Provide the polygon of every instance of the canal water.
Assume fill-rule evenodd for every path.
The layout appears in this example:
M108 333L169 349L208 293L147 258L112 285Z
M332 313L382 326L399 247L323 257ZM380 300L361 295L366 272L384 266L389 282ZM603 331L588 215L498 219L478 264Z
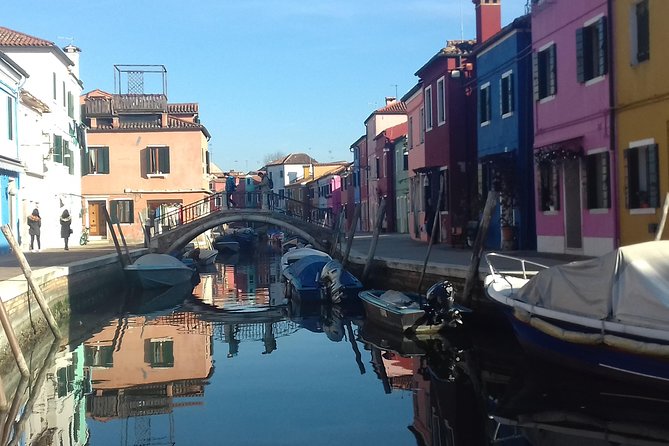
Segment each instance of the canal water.
M414 339L380 330L366 323L361 306L302 308L286 300L279 274L279 254L268 248L247 258L221 258L194 289L172 289L166 293L128 294L131 299L97 328L65 349L54 346L29 383L20 382L17 394L28 388L30 400L6 416L11 421L2 427L2 444L71 445L482 445L666 444L669 439L669 397L657 390L588 378L570 371L525 358L505 324L495 320L474 320L462 330L442 336Z

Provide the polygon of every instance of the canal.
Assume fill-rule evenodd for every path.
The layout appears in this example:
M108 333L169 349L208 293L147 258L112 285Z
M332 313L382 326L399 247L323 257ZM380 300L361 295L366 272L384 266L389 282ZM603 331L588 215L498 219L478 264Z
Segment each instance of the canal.
M3 414L2 444L67 445L192 445L217 444L244 445L469 445L666 444L669 394L654 390L591 378L525 357L502 320L475 320L457 332L415 339L389 334L366 323L361 306L301 308L286 300L279 274L279 253L266 248L247 258L221 258L194 289L173 289L159 295L129 291L119 310L103 317L99 314L77 314L75 320L97 319L96 327L77 337L66 349L53 346L29 382L19 381L17 395L27 388L28 402Z

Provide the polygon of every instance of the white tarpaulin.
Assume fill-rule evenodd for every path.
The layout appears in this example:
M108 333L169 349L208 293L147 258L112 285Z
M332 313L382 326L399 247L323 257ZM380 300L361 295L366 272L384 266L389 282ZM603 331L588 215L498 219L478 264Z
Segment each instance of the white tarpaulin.
M574 262L549 268L542 271L530 280L519 292L518 299L528 303L563 312L647 327L669 329L669 241L654 241L622 247L596 259Z

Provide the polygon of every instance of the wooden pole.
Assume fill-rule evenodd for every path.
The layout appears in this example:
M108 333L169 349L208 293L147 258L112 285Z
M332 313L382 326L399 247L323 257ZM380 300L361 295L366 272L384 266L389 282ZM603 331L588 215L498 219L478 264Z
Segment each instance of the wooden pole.
M353 221L348 233L344 256L342 262L342 266L345 267L348 262L348 260L352 244L361 212L361 204L357 203L355 206Z
M61 334L54 317L39 286L34 280L32 276L32 271L27 261L13 235L9 226L4 224L0 229L1 229L17 259L30 288L33 292L38 303L51 329L54 336L58 339L62 338ZM7 334L9 338L10 333Z
M334 232L332 243L330 255L334 256L335 252L337 251L337 247L340 239L340 235L342 231L342 227L344 223L345 212L342 209L339 216L336 227L335 234Z
M463 295L463 304L470 305L471 301L471 294L475 281L478 280L479 273L480 259L482 254L484 241L487 234L493 211L498 199L498 193L494 191L489 191L479 226L474 243L470 265L467 273Z
M385 214L386 208L386 199L382 197L380 204L377 216L377 220L373 234L372 243L371 243L366 263L363 272L361 281L364 283L367 279L371 269L371 264L374 258L380 232Z
M669 212L669 192L668 192L665 197L665 201L664 203L661 221L657 229L655 236L655 240L658 241L661 239L667 217L667 213Z
M109 215L107 211L106 206L103 206L102 210L108 227L111 233L112 237L121 265L123 268L127 265L124 258L112 223Z
M120 224L117 220L116 225L123 244L126 257L126 260L129 265L130 262L130 255L128 246L124 237L124 235L120 226ZM143 226L143 221L142 223L142 228Z
M433 218L433 224L428 243L428 247L425 258L417 288L417 292L420 293L424 276L431 251L439 222L440 210L443 195L444 191L444 179L440 176L440 183L439 192L435 214Z

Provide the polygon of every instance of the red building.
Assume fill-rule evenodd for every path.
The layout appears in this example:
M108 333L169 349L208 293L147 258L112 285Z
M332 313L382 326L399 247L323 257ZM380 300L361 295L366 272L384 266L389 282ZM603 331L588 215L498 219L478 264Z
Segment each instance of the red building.
M374 139L373 153L370 153L370 159L374 159L374 166L371 171L376 175L370 180L375 183L375 196L377 200L385 199L386 203L385 219L383 228L388 232L396 232L396 209L395 190L394 159L394 143L398 139L407 135L407 121L403 123L390 127L380 132ZM372 225L376 222L372 220Z

